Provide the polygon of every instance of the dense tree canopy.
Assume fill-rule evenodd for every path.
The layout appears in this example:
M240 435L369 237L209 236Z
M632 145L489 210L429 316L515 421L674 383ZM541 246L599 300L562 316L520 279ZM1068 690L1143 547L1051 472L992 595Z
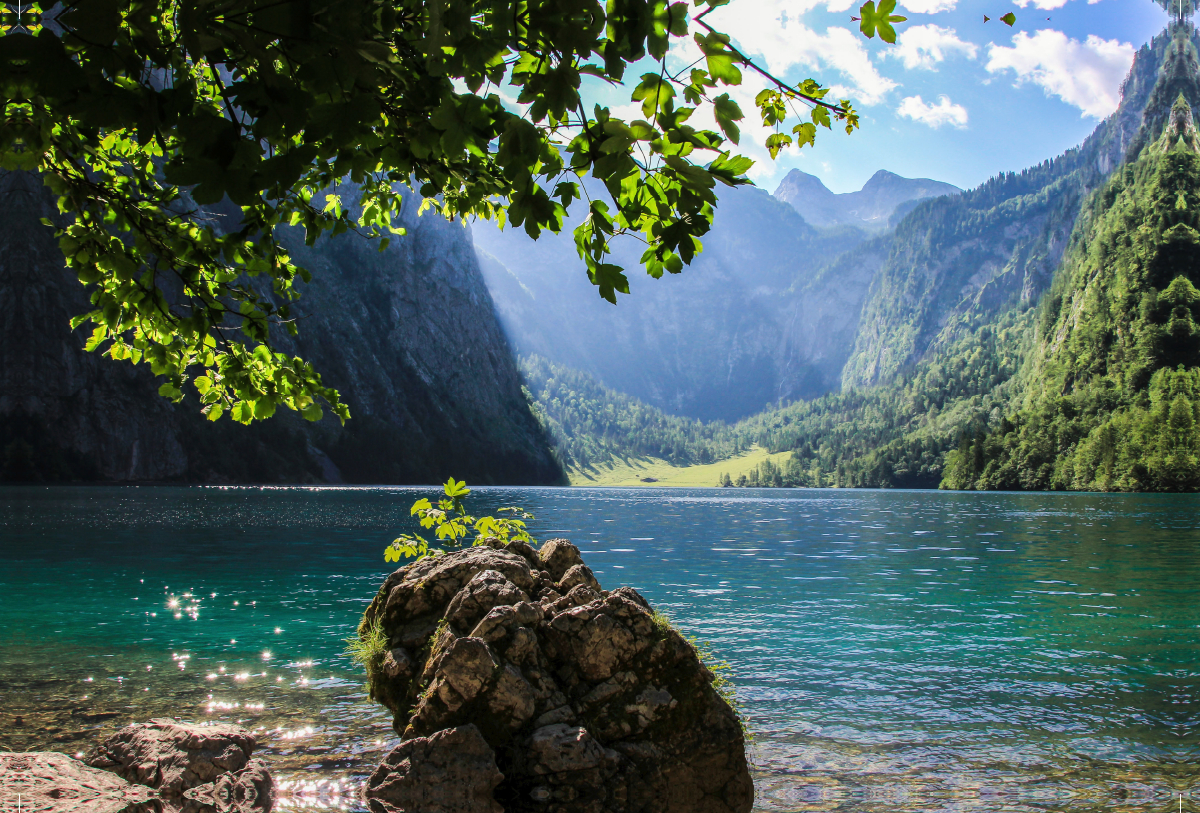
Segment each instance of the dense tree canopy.
M286 224L304 228L310 243L323 234L357 230L387 240L402 199L399 186L412 185L422 202L448 217L505 218L533 235L561 229L567 206L588 207L574 238L592 281L609 301L628 289L625 273L607 258L611 238L627 232L646 242L642 263L653 277L689 264L713 218L717 184L744 185L750 160L733 154L743 113L723 87L740 83L743 69L761 72L769 84L756 100L764 124L777 128L767 144L773 154L790 143L812 143L817 126L858 126L849 102L826 103L826 90L812 80L790 88L754 66L703 18L726 0L695 0L696 7L656 0L428 0L76 0L62 5L9 7L0 23L0 87L3 93L0 167L39 172L58 198L60 244L68 263L90 288L93 310L75 320L95 327L88 345L118 359L148 362L165 381L160 392L178 401L190 380L211 420L226 414L241 422L268 417L282 404L316 420L325 404L344 420L349 411L309 364L271 349L271 329L295 331L296 282L308 276L279 245L275 231ZM588 82L627 83L643 117L627 122L587 99ZM862 7L862 32L893 41L894 0ZM688 37L702 56L681 70L667 63L668 48ZM590 198L580 181L586 175L602 183L608 199ZM716 131L688 124L701 109L712 115ZM338 186L355 190L351 201L329 193Z

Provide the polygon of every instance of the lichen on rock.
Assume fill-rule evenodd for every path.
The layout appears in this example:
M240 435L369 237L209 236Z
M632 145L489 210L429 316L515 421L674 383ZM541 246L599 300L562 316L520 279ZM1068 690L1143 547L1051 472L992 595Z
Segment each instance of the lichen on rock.
M713 677L689 642L671 627L656 622L650 604L629 586L605 592L573 543L558 538L535 550L523 543L492 543L422 560L391 573L364 615L359 634L381 629L387 644L368 671L370 695L390 709L402 741L372 777L365 792L373 813L434 810L461 813L746 813L752 807L753 793L739 717L712 687Z

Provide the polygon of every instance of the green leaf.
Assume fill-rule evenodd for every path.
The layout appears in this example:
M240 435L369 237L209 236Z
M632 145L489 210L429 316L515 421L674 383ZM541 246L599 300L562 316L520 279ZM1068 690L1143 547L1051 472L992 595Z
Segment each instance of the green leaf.
M713 102L713 112L718 125L735 145L739 140L739 129L734 122L742 119L743 115L737 103L726 93L717 97Z
M694 40L706 58L706 66L709 74L713 80L717 80L729 85L736 85L741 83L741 71L735 64L736 58L728 49L729 38L726 34L712 33L694 35Z
M877 31L882 40L891 44L895 44L896 34L891 23L904 22L907 18L891 14L896 9L896 0L880 0L878 8L873 0L869 1L859 8L860 16L860 31L868 38L873 38Z
M804 122L795 126L792 131L796 136L796 144L798 148L807 144L811 145L815 144L816 128L814 124L809 122Z
M768 136L765 142L765 144L770 154L772 159L775 159L781 150L792 143L792 137L786 134L776 133Z
M457 481L451 476L444 485L444 492L446 496L452 499L465 497L469 495L470 491L466 486L465 481Z

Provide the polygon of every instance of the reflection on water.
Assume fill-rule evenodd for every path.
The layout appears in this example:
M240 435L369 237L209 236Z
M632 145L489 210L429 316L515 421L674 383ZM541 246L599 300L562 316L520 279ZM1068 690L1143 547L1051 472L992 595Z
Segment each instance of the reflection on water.
M964 495L891 492L776 492L489 489L480 493L476 511L517 502L535 511L538 538L565 535L578 543L605 586L631 584L732 665L751 729L759 811L1058 811L1179 809L1200 810L1199 606L1193 596L1200 568L1196 498L1065 495ZM286 792L280 804L298 811L355 810L362 780L396 741L387 713L370 702L340 650L383 576L382 545L407 525L412 489L7 489L0 498L0 749L81 752L118 726L159 716L239 722L254 731Z

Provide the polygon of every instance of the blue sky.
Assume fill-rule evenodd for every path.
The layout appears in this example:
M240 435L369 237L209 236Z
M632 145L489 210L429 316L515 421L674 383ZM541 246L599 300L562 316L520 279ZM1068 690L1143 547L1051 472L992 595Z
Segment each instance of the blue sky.
M766 132L752 125L745 127L740 151L757 159L752 175L758 184L771 191L792 167L817 175L835 192L855 191L879 168L910 177L928 177L969 188L1002 171L1017 171L1051 157L1081 142L1115 107L1120 86L1136 50L1165 27L1166 13L1149 0L1024 0L1024 7L1008 0L902 0L897 12L908 16L894 45L863 38L850 18L863 0L736 0L709 15L708 20L783 79L794 82L810 76L851 99L862 115L862 128L851 135L821 130L815 147L792 148L772 163L760 144ZM749 79L735 94L748 118L755 115L751 101L762 85ZM997 19L1010 10L1017 15L1016 25L1010 29ZM689 43L682 48L678 58L688 58Z

